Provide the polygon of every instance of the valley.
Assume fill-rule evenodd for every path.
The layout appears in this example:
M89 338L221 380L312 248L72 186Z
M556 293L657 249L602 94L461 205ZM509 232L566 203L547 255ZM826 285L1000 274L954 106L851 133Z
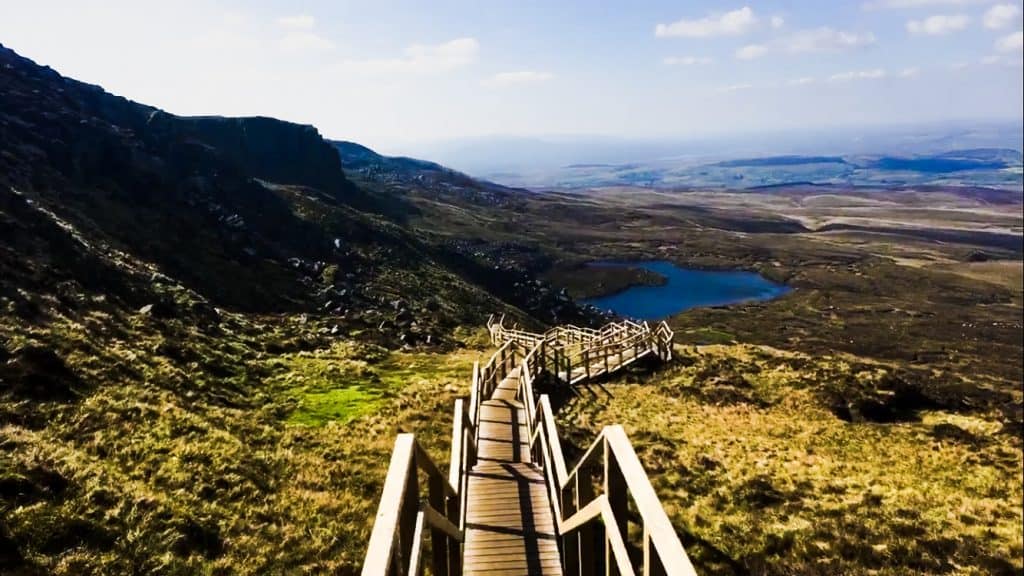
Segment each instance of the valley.
M158 574L358 573L396 433L414 431L441 466L446 466L452 402L469 393L471 366L494 352L483 323L492 312L535 330L558 324L602 325L609 316L581 301L666 280L637 266L596 270L587 263L664 261L688 269L753 272L790 290L774 299L692 308L667 318L676 335L676 361L666 368L641 367L559 396L559 424L570 440L570 461L605 424L622 423L700 574L943 573L1018 573L1024 566L1021 476L1024 463L1022 196L1013 186L796 184L740 190L622 186L512 188L421 160L385 157L355 143L325 140L314 128L266 118L179 117L73 80L0 47L0 571L6 574Z

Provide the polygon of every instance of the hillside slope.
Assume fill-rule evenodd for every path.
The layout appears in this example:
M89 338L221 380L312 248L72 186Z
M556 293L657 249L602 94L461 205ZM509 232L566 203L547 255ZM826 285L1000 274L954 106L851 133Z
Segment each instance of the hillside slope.
M180 117L106 93L101 88L66 78L0 46L0 396L0 572L7 574L246 573L337 572L357 564L375 495L395 430L445 417L457 384L444 367L455 362L462 376L472 364L473 336L461 326L479 326L490 312L503 311L532 324L555 315L586 322L588 313L532 277L527 270L467 255L428 240L405 222L418 208L386 187L348 179L336 148L313 128L267 118Z

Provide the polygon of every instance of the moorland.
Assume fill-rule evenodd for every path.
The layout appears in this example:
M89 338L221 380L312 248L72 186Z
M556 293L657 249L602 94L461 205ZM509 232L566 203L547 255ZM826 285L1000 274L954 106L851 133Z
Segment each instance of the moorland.
M659 259L695 268L751 270L793 289L776 300L690 310L668 319L677 334L677 360L670 366L645 366L562 396L559 417L570 458L606 423L624 425L697 569L706 574L1017 573L1024 567L1022 337L1022 200L1020 187L792 185L746 190L614 186L581 190L517 189L483 181L430 162L384 157L352 143L326 141L312 128L265 118L183 118L108 94L0 49L0 524L0 572L15 574L357 573L396 432L412 431L444 466L453 398L467 394L471 365L492 352L481 323L494 311L537 329L557 323L601 324L608 316L575 300L660 280L635 268L593 270L589 261Z

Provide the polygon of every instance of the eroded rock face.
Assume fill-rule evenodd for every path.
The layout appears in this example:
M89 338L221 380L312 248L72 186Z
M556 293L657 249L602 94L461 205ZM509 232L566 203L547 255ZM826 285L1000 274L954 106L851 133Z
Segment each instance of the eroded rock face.
M313 126L295 124L265 117L230 118L218 117L178 117L158 110L148 119L142 134L144 139L156 142L176 141L183 142L195 141L213 148L219 158L235 165L243 172L275 183L302 185L340 193L347 185L339 156L334 147L325 141Z

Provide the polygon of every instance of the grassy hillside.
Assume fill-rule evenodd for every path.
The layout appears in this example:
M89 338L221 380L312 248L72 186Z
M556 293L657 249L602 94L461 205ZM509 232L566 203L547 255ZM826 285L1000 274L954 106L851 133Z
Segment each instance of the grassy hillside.
M442 457L451 400L462 391L479 348L465 327L478 328L490 312L504 312L528 324L559 317L587 322L590 314L519 266L428 241L405 222L417 209L385 186L356 184L345 176L337 150L312 128L265 118L183 118L117 97L44 68L0 46L0 572L14 574L352 573L361 556L395 432L423 429L423 441Z
M1019 431L1005 425L1002 413L983 409L901 409L896 399L902 392L898 367L845 355L817 358L752 345L715 345L681 348L679 365L665 371L628 377L590 388L560 412L560 425L576 452L585 448L604 424L623 424L700 573L710 574L1019 574L1024 566L1022 502L1022 455ZM874 409L893 415L887 422L846 421L836 416L836 388L850 382L891 390ZM872 404L852 402L865 410Z
M391 352L370 344L315 336L315 326L226 314L215 337L182 322L142 316L128 319L123 330L106 335L101 312L80 321L56 318L49 326L22 332L2 375L5 382L44 384L51 398L6 396L0 404L0 499L0 569L6 574L350 573L361 559L395 433L413 430L439 459L445 457L452 399L466 392L466 376L479 352L472 347L453 352ZM12 327L4 325L9 344Z

